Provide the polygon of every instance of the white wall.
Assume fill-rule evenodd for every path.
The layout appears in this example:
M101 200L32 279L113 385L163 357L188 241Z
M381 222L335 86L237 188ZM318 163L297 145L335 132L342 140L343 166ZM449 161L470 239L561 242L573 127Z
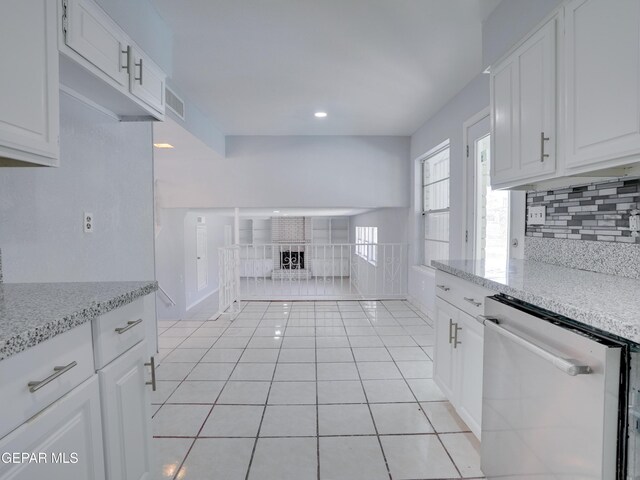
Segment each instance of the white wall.
M156 212L157 220L155 244L156 260L156 277L160 286L176 303L174 307L163 293L158 292L157 311L158 319L178 319L183 317L186 311L185 278L185 258L184 229L186 214L186 209L158 209Z
M411 175L412 195L408 226L410 245L409 292L410 299L421 307L425 312L433 314L435 307L435 273L433 269L421 266L423 242L421 207L420 165L415 159L449 138L451 147L450 190L450 205L451 209L450 224L450 258L464 258L465 207L463 203L463 190L464 186L463 171L464 152L463 137L463 122L489 105L489 75L480 73L443 108L411 136ZM483 66L489 65L503 55L559 4L562 0L542 0L534 2L527 0L503 0L487 19L483 25Z
M378 227L378 243L397 243L404 244L404 247L378 246L378 265L375 267L362 258L357 258L357 268L355 272L359 285L365 290L370 287L375 285L379 291L399 293L405 290L407 283L407 270L406 266L408 237L407 230L408 208L383 208L350 217L350 237L354 243L355 239L355 227ZM401 260L401 267L396 278L390 274L389 264L385 271L385 257Z
M163 206L174 208L266 207L406 207L409 203L409 137L302 136L227 136L227 157L223 159L214 155L204 158L184 158L179 161L164 160L156 162L156 175Z
M218 291L218 248L224 245L224 226L233 224L233 219L213 212L182 209L160 209L158 213L160 226L156 240L157 278L160 285L177 304L173 307L162 294L158 294L158 319L186 319L190 317L190 311L203 300L212 297L211 309L214 314ZM204 217L207 234L208 286L198 292L197 285L196 254L196 228L198 215Z
M154 280L153 229L153 169L151 145L151 124L145 122L121 123L62 93L61 96L60 168L28 167L2 168L0 172L0 245L2 249L4 282ZM83 232L83 215L85 211L94 213L95 231L91 235Z
M503 0L483 23L482 33L483 69L492 64L507 52L513 45L517 43L533 28L544 19L547 15L564 0Z
M411 138L411 180L413 196L409 216L408 226L410 243L409 292L410 299L430 315L435 311L435 270L422 266L423 226L421 211L421 166L417 159L422 155L446 140L450 140L450 258L460 258L464 256L464 237L465 207L463 201L463 164L465 157L465 150L463 144L463 122L489 105L489 74L479 74L440 111L421 127Z
M408 208L383 208L350 217L350 238L355 241L355 226L368 227L378 227L378 243L408 243L407 228Z

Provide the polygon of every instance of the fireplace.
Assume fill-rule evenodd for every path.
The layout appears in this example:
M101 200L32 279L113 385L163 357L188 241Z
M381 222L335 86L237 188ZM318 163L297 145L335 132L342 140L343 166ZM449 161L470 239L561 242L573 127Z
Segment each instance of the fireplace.
M293 270L300 270L304 269L304 252L284 251L281 254L281 263L282 269Z

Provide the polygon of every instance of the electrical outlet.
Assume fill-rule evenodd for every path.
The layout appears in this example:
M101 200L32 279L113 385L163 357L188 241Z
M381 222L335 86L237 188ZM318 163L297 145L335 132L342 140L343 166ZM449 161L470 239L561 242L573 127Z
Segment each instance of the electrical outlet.
M544 225L546 218L546 206L532 206L528 208L527 223L530 225Z
M640 236L640 211L636 209L631 210L629 220L629 228L633 237L637 237Z
M84 212L83 221L83 228L85 233L93 233L94 229L94 218L93 214L88 212Z

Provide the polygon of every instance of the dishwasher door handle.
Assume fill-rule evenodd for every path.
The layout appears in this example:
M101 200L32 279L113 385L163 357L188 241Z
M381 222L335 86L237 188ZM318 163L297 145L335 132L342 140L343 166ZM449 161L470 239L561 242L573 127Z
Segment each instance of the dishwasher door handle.
M484 325L492 330L531 352L553 364L556 367L567 374L573 376L592 373L591 367L584 365L580 365L570 360L557 356L544 348L533 343L523 338L498 324L495 319L485 317L485 321Z

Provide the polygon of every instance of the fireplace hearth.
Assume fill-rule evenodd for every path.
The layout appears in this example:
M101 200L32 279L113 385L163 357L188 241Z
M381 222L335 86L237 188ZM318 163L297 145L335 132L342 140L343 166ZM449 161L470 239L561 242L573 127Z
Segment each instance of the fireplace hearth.
M281 254L281 263L282 269L291 270L300 270L304 269L304 252L283 251Z

